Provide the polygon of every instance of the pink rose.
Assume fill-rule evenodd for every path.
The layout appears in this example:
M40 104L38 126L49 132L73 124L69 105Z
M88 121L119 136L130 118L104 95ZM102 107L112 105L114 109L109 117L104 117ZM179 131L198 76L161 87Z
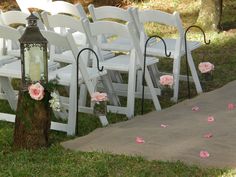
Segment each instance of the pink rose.
M207 118L208 122L214 122L215 120L213 116L208 116L208 120Z
M206 151L200 151L199 157L200 156L202 158L207 158L211 155Z
M203 136L205 138L212 138L213 136L213 134L212 133L208 133Z
M99 102L102 101L107 101L108 100L107 95L106 93L105 93L96 92L92 93L91 97L91 101Z
M199 62L198 69L199 69L201 73L207 73L213 70L214 70L214 65L212 63L208 62L201 62L200 64Z
M162 75L160 78L160 84L164 86L168 86L172 87L173 83L173 76L169 75Z
M28 87L28 90L30 95L32 99L37 100L42 100L44 96L44 87L39 83L35 83L37 84L33 84Z
M145 143L144 139L140 137L136 137L136 143L140 144Z
M228 106L228 110L232 110L235 109L235 104L231 103L229 103Z

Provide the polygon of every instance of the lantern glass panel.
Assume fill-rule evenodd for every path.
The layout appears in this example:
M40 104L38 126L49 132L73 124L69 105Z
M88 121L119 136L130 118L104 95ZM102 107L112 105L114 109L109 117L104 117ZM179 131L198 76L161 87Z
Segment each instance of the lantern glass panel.
M45 80L47 74L45 70L46 66L46 53L42 44L25 44L24 49L24 54L25 62L24 67L25 75L25 79L31 82L36 82L42 80L42 81Z

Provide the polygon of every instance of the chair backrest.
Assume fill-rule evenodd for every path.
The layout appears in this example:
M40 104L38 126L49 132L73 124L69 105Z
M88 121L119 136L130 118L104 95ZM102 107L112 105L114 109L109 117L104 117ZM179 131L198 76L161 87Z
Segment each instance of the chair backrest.
M78 31L84 33L85 33L81 20L78 19L74 17L62 14L51 15L46 12L42 12L41 15L44 23L48 30L53 30L55 28L60 27L64 28L68 28L74 31Z
M92 5L91 3L88 7L90 13L93 20L94 21L106 20L108 21L115 20L116 22L127 23L129 22L134 23L134 27L136 31L135 32L138 36L138 31L133 17L132 14L132 8L128 8L127 10L117 7L111 6L106 6L94 7L93 3Z
M21 36L20 32L16 29L8 26L2 25L0 25L0 38L5 38L3 39L11 40L18 43L18 39L19 40Z
M140 12L137 8L133 8L135 9L132 9L133 15L136 23L140 30L145 23L149 22L153 22L170 26L176 27L178 31L181 36L184 34L184 28L183 28L179 13L178 12L174 12L173 14L168 13L158 10L140 10Z
M0 47L2 48L1 55L6 55L7 53L7 51L5 47L6 47L5 45L5 41L9 41L10 43L14 43L18 49L20 47L19 45L19 41L18 41L21 36L21 33L16 29L9 26L4 25L0 25L0 38L3 45Z
M85 18L87 17L85 12L81 4L80 3L74 4L69 3L64 1L55 1L48 3L48 5L50 10L47 12L49 12L53 15L62 13L65 14L74 16L82 18L82 17Z
M122 37L128 39L130 39L131 43L132 47L131 45L130 51L135 50L139 57L140 58L137 59L142 60L142 52L140 47L140 43L138 38L135 34L134 29L134 24L132 23L122 24L114 22L108 21L96 21L92 23L90 23L86 18L83 22L85 30L86 30L88 39L92 45L95 51L98 52L99 56L102 60L104 60L101 54L101 49L100 45L104 45L98 43L97 38L101 35L113 35L118 37ZM116 50L116 48L113 49Z
M2 20L2 24L9 26L9 25L18 24L26 26L25 25L27 24L27 20L25 19L30 15L21 11L5 11L7 12L0 11L0 15Z
M48 3L53 1L51 0L16 0L16 1L22 12L30 14L29 8L36 8L41 10L48 11L49 9Z

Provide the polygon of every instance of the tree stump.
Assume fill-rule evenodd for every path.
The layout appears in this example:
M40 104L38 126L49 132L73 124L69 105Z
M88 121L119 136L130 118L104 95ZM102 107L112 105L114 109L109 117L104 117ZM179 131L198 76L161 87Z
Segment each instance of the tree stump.
M35 149L43 147L48 147L49 143L49 133L51 121L50 120L50 109L48 101L49 99L50 93L46 92L45 91L45 95L43 99L39 101L33 100L29 97L28 92L24 91L26 92L19 92L18 104L17 109L15 122L14 137L14 145L13 145L15 149Z

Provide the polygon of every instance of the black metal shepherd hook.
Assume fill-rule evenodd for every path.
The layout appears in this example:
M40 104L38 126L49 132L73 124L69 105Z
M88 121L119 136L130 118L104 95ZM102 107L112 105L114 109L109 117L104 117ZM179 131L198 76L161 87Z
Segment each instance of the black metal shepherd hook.
M142 104L141 102L142 106L141 104L142 108L141 113L143 116L144 110L144 87L145 73L146 63L147 47L149 41L153 38L158 38L162 41L164 45L165 53L166 57L168 57L172 54L171 53L170 51L168 55L167 53L167 49L166 44L163 38L157 35L153 35L155 36L150 36L146 41L144 51L144 60L143 67L142 82Z
M207 43L206 38L206 37L205 33L202 28L198 27L200 26L193 25L191 26L189 26L186 30L184 35L185 43L185 49L186 61L186 65L187 81L188 97L190 100L190 86L189 75L188 60L187 45L187 41L186 36L188 31L192 28L196 28L200 29L200 30L202 33L204 37L204 42L206 45L210 44L210 40L209 39Z
M89 48L84 48L81 50L80 51L77 56L76 63L76 135L78 135L78 122L79 118L78 107L79 106L78 103L78 88L79 72L79 59L81 58L79 58L82 53L83 52L87 50L92 52L95 56L97 61L97 67L98 71L101 71L99 72L103 71L104 67L102 66L100 69L99 63L99 59L96 53L93 49Z

